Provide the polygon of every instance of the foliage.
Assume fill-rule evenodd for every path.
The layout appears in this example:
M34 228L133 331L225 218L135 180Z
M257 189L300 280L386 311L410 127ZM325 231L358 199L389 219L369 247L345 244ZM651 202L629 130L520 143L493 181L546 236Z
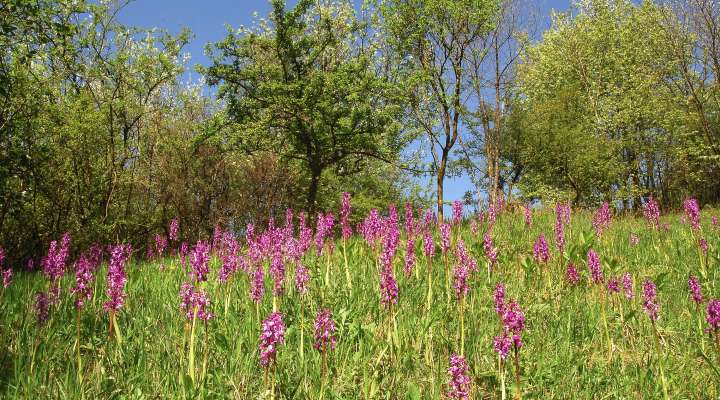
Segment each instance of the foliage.
M436 199L438 217L442 220L444 205L443 189L446 175L455 175L461 166L452 157L453 148L461 140L461 130L471 88L470 77L472 51L485 51L478 43L493 28L499 2L495 0L465 0L461 1L439 0L385 0L375 2L379 5L380 27L391 51L388 56L390 64L394 66L405 91L405 104L412 121L422 131L421 145L428 149L431 157L430 170L436 179Z
M226 39L216 44L213 65L206 70L209 84L220 85L219 97L227 101L228 115L236 122L241 133L233 137L238 148L272 150L288 161L294 160L309 178L306 207L314 211L317 207L317 199L323 173L328 169L340 176L349 176L363 171L371 158L393 163L399 150L398 133L400 129L395 120L398 108L393 102L395 87L376 72L374 62L375 46L366 22L358 19L353 8L348 2L315 1L301 0L292 10L285 10L285 1L274 1L270 21L260 20L255 29L241 28L237 33L230 30Z
M2 107L0 111L0 242L6 249L13 265L42 254L51 239L68 230L79 245L125 237L140 249L152 242L151 232L167 228L169 220L178 217L188 239L211 232L215 223L239 228L252 221L262 223L283 213L286 207L302 208L308 203L296 194L307 190L309 176L300 161L273 150L291 148L275 140L272 147L238 148L234 139L263 137L230 117L234 108L206 95L202 84L180 84L186 61L183 47L192 37L187 30L174 37L159 29L144 30L123 25L115 19L123 2L98 2L45 1L4 3L0 11L7 16L2 39ZM393 108L382 95L393 87L374 73L370 50L359 52L355 49L361 30L350 9L328 5L314 11L333 13L321 22L311 19L321 14L285 16L278 7L278 18L288 18L287 27L298 35L304 25L315 44L286 42L312 52L322 45L325 52L314 60L319 72L304 76L285 92L291 98L297 90L305 90L305 105L316 104L311 124L318 135L312 147L318 151L324 179L334 184L320 187L319 207L326 207L347 184L358 181L355 191L388 203L405 197L399 186L400 172L391 165L380 165L372 156L394 161L401 142L392 133L398 129L392 119ZM353 175L358 172L377 171L354 180ZM276 81L261 89L272 91Z
M688 192L685 177L694 172L687 153L699 149L696 143L688 143L687 138L692 136L693 117L682 106L685 97L672 87L690 54L675 47L672 40L677 19L668 8L647 1L637 6L628 1L588 1L578 3L578 15L572 18L564 14L557 16L551 29L545 33L542 41L530 49L520 69L520 95L514 105L517 133L515 145L505 151L523 170L522 186L526 195L531 197L544 185L570 193L577 204L592 204L609 199L623 200L626 207L640 202L640 198L652 194L666 203L677 202ZM677 38L688 46L690 36Z

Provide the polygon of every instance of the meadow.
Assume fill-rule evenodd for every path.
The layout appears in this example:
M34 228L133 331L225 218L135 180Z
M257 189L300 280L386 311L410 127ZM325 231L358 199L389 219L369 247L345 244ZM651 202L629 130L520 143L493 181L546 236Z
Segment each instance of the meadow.
M149 251L121 246L96 247L85 252L59 239L36 271L15 270L0 294L0 398L175 398L378 399L503 398L582 399L616 398L720 399L720 317L717 303L720 259L718 211L686 204L686 212L662 215L651 209L644 215L623 215L606 208L584 211L563 206L528 209L497 206L479 215L459 212L460 204L455 205L456 217L439 226L431 216L417 210L382 210L363 218L362 224L349 226L350 211L348 198L337 218L321 214L311 229L292 215L267 227L250 227L240 236L217 229L214 236L185 245L182 225L159 233ZM689 277L697 278L702 298L690 290Z

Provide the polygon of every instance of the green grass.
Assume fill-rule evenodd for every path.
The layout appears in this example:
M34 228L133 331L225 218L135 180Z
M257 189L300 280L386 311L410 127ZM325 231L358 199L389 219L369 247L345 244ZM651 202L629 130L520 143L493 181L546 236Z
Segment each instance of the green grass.
M481 269L471 276L465 315L465 354L471 370L474 398L501 398L497 358L491 343L500 330L491 294L497 281L507 284L507 297L516 299L523 308L528 322L520 355L522 397L547 399L664 398L663 385L670 399L720 398L720 350L705 332L705 306L698 310L688 298L687 274L702 275L695 238L676 215L662 218L671 225L669 234L649 230L642 219L616 216L610 229L599 239L591 230L589 213L575 213L567 238L566 257L577 265L583 277L579 287L567 286L553 242L554 213L537 211L531 228L526 227L520 214L501 214L492 235L500 255L497 270L489 277L482 248L482 232L474 237L466 225L460 232ZM74 278L69 272L62 283L63 299L43 327L37 324L32 308L34 292L47 289L47 281L40 273L15 272L13 285L0 296L0 398L269 398L265 376L258 359L259 322L249 295L248 277L240 271L228 286L216 282L218 262L215 258L208 287L216 316L208 326L208 374L193 385L188 378L184 337L186 320L179 310L179 287L185 277L176 260L163 260L168 268L161 272L158 263L132 263L128 266L127 303L117 318L124 340L120 345L108 337L108 315L102 311L106 266L100 270L95 296L81 313L82 382L78 377L76 355L76 313L67 294ZM333 255L330 287L324 287L324 259L305 258L311 270L311 286L303 306L291 283L278 305L287 326L286 339L278 351L276 398L438 399L444 396L449 356L459 350L457 301L446 302L444 268L441 254L434 258L434 300L430 311L426 313L426 261L421 251L422 240L416 239L418 274L406 279L402 274L404 236L394 261L400 296L394 311L398 330L392 329L387 311L380 306L378 278L374 255L360 238L354 238L347 244L353 291L347 291L340 240ZM603 290L587 283L586 251L592 246L600 254L606 279L628 270L634 277L637 298L629 302L620 294L609 300ZM321 357L312 346L313 321L320 308L331 308L337 325L338 347L328 357L329 380L321 386ZM703 229L710 245L706 276L700 278L706 298L718 298L720 230L709 225L712 211L704 210ZM656 282L661 309L657 327L659 343L641 306L641 283L646 277ZM542 231L548 239L553 254L549 266L541 267L532 260L532 243ZM199 324L196 334L196 366L201 370L205 329ZM272 309L269 277L259 315L264 319ZM508 397L516 395L511 374L507 377ZM640 236L639 246L629 245L630 232ZM301 329L304 333L304 361L299 352ZM230 301L226 315L223 305L228 289ZM288 267L287 278L291 282L294 268Z

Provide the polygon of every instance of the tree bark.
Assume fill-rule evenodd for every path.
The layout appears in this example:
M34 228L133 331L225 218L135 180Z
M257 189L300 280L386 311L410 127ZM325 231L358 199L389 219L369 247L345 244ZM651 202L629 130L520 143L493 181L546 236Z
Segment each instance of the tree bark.
M444 222L444 206L443 195L444 181L447 159L447 152L443 151L442 157L440 163L437 173L436 179L437 189L437 213L438 223Z
M316 168L311 168L311 180L307 195L307 207L308 211L312 216L315 212L317 207L316 200L322 173L322 169Z

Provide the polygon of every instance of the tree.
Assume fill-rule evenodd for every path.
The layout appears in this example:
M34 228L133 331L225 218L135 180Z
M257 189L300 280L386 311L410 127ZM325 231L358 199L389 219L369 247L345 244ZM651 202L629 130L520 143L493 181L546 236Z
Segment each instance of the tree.
M81 246L97 240L108 241L123 237L138 243L146 233L158 224L158 201L148 189L153 178L143 167L152 163L153 150L159 133L150 122L167 110L165 94L177 84L177 78L184 69L179 54L188 37L185 31L176 38L156 30L139 30L122 25L114 18L125 2L103 2L90 4L80 1L43 1L34 2L13 1L2 5L4 35L0 41L3 48L2 69L2 98L0 148L0 194L3 200L0 211L1 240L15 258L40 253L47 243L67 230L73 234L74 242Z
M688 121L686 132L678 138L682 143L682 150L678 155L676 180L672 183L687 188L692 188L692 194L704 202L720 202L720 25L720 2L709 0L669 0L662 2L670 8L664 13L665 41L673 51L673 58L678 67L678 74L667 81L670 90L677 96L688 100L681 103ZM680 203L686 194L681 191L674 201Z
M443 219L443 198L444 180L451 163L452 150L458 142L470 90L469 84L471 52L481 38L493 28L498 7L498 0L388 0L381 3L380 12L387 38L392 41L399 59L393 61L406 71L404 85L409 93L409 106L416 122L424 131L432 158L432 169L435 175L437 190L437 211L439 220Z
M248 152L263 150L276 152L285 162L297 162L310 178L306 195L308 209L315 210L323 173L331 169L336 175L347 176L362 172L370 158L393 162L399 149L397 115L400 109L393 102L395 86L377 72L374 57L375 49L365 22L358 19L351 4L347 2L300 0L292 10L286 10L284 0L273 0L270 21L261 20L254 29L241 28L237 34L231 30L225 40L214 44L213 63L205 72L211 85L219 85L218 95L227 102L228 115L238 126L240 133L233 138L238 147Z
M667 27L663 22L667 10L649 2L637 6L628 1L587 1L578 3L578 14L574 19L564 14L555 19L553 26L544 36L543 41L532 47L520 68L520 96L517 105L527 119L523 125L526 136L521 158L526 167L523 186L541 188L547 186L574 193L575 202L591 203L611 199L624 200L626 208L640 204L641 197L654 193L659 197L667 197L661 188L675 167L678 139L686 120L678 105L680 101L666 85L678 74L678 63L667 40Z
M32 231L38 222L28 217L38 205L35 199L37 186L44 172L39 163L48 157L50 150L45 133L50 108L56 98L55 81L62 75L65 59L76 53L71 41L77 29L72 19L87 8L83 1L62 1L42 0L30 2L22 0L7 0L0 5L0 107L0 240L12 258L19 244L33 243L37 240Z
M468 163L467 169L476 185L481 185L477 175L484 172L487 180L487 191L489 204L496 204L498 195L503 188L504 175L502 173L501 145L511 98L516 91L516 76L517 64L529 43L528 32L532 27L532 15L528 13L531 8L522 0L501 0L494 26L473 49L471 61L471 85L476 101L476 110L466 116L470 128L468 138L461 143L463 151ZM474 161L475 156L485 161L485 171ZM508 196L512 194L512 184L509 184Z

